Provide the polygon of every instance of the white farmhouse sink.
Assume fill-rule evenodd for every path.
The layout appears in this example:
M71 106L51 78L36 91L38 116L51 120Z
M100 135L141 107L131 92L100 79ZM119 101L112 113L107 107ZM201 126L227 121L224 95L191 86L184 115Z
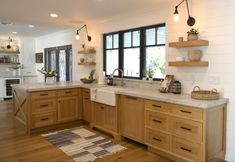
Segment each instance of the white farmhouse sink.
M107 87L91 88L91 100L97 102L112 106L116 106L116 91L123 89L119 87L113 87L109 86Z

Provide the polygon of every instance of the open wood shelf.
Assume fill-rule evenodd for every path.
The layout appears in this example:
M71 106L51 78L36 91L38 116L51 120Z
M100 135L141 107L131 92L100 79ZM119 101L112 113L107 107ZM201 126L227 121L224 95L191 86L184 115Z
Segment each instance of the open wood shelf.
M0 63L0 65L19 65L21 63Z
M91 66L93 66L97 64L94 62L84 62L82 63L78 63L78 65Z
M208 67L209 64L208 61L170 61L169 63L168 61L168 66L185 67Z
M85 50L81 51L78 51L78 54L95 54L97 52L94 50Z
M21 52L19 51L0 51L0 54L19 54Z
M190 47L201 46L207 46L209 45L209 41L207 40L194 40L190 41L176 42L171 42L169 43L169 47L176 48Z

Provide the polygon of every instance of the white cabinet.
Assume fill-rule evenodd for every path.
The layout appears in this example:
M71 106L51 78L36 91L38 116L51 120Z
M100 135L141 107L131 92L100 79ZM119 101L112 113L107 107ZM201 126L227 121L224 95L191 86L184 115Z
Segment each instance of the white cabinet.
M5 94L5 79L1 78L0 79L0 100L4 98Z

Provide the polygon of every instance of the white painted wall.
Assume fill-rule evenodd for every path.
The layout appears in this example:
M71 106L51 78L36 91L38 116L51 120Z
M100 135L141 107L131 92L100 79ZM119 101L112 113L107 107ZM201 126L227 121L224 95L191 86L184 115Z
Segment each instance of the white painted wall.
M92 67L90 67L78 66L79 58L84 56L78 55L78 53L77 52L81 46L82 43L85 43L86 45L90 45L90 43L88 43L86 39L82 39L84 38L84 36L83 32L80 32L81 36L81 38L80 40L76 40L75 38L76 30L70 29L71 30L67 30L54 33L40 37L36 38L36 52L44 52L44 48L54 47L59 46L68 45L72 44L73 58L73 80L78 80L83 77L88 76ZM38 82L43 82L44 80L44 76L39 72L36 73L39 75L38 80ZM44 68L44 63L40 64L36 64L36 69L41 69L43 66Z
M208 68L183 68L167 67L167 73L176 75L174 76L181 81L183 85L183 93L190 93L192 89L195 85L198 85L205 89L217 88L223 96L230 99L228 106L227 118L227 149L226 160L231 161L235 161L235 138L234 140L235 132L235 110L232 108L235 107L235 72L234 67L235 63L234 46L235 42L234 38L235 34L235 21L232 20L235 14L235 0L229 0L223 1L219 0L191 0L192 4L192 9L193 15L196 19L196 24L193 28L199 28L200 36L201 39L208 39L211 44L207 47L199 47L203 52L203 60L208 60L210 64ZM183 36L186 40L186 32L190 29L186 24L187 18L186 7L184 3L179 9L181 18L179 23L173 23L173 18L174 6L177 5L172 2L166 7L156 6L156 11L147 13L137 13L133 15L122 17L117 17L111 20L97 24L88 24L95 29L92 36L96 38L93 43L94 43L97 49L97 71L99 71L99 76L102 76L103 63L102 38L102 34L115 31L166 22L167 32L167 43L173 41L177 41L179 36ZM168 48L166 45L166 52L167 60L174 60L175 56L182 55L186 55L188 48L180 49Z

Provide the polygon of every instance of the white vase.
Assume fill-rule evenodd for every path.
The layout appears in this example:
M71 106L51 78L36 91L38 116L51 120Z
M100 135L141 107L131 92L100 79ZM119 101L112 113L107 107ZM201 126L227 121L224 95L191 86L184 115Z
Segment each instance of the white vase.
M196 34L188 34L187 40L188 38L189 42L191 40L198 40L198 35Z
M46 77L46 84L51 84L55 83L55 77Z

